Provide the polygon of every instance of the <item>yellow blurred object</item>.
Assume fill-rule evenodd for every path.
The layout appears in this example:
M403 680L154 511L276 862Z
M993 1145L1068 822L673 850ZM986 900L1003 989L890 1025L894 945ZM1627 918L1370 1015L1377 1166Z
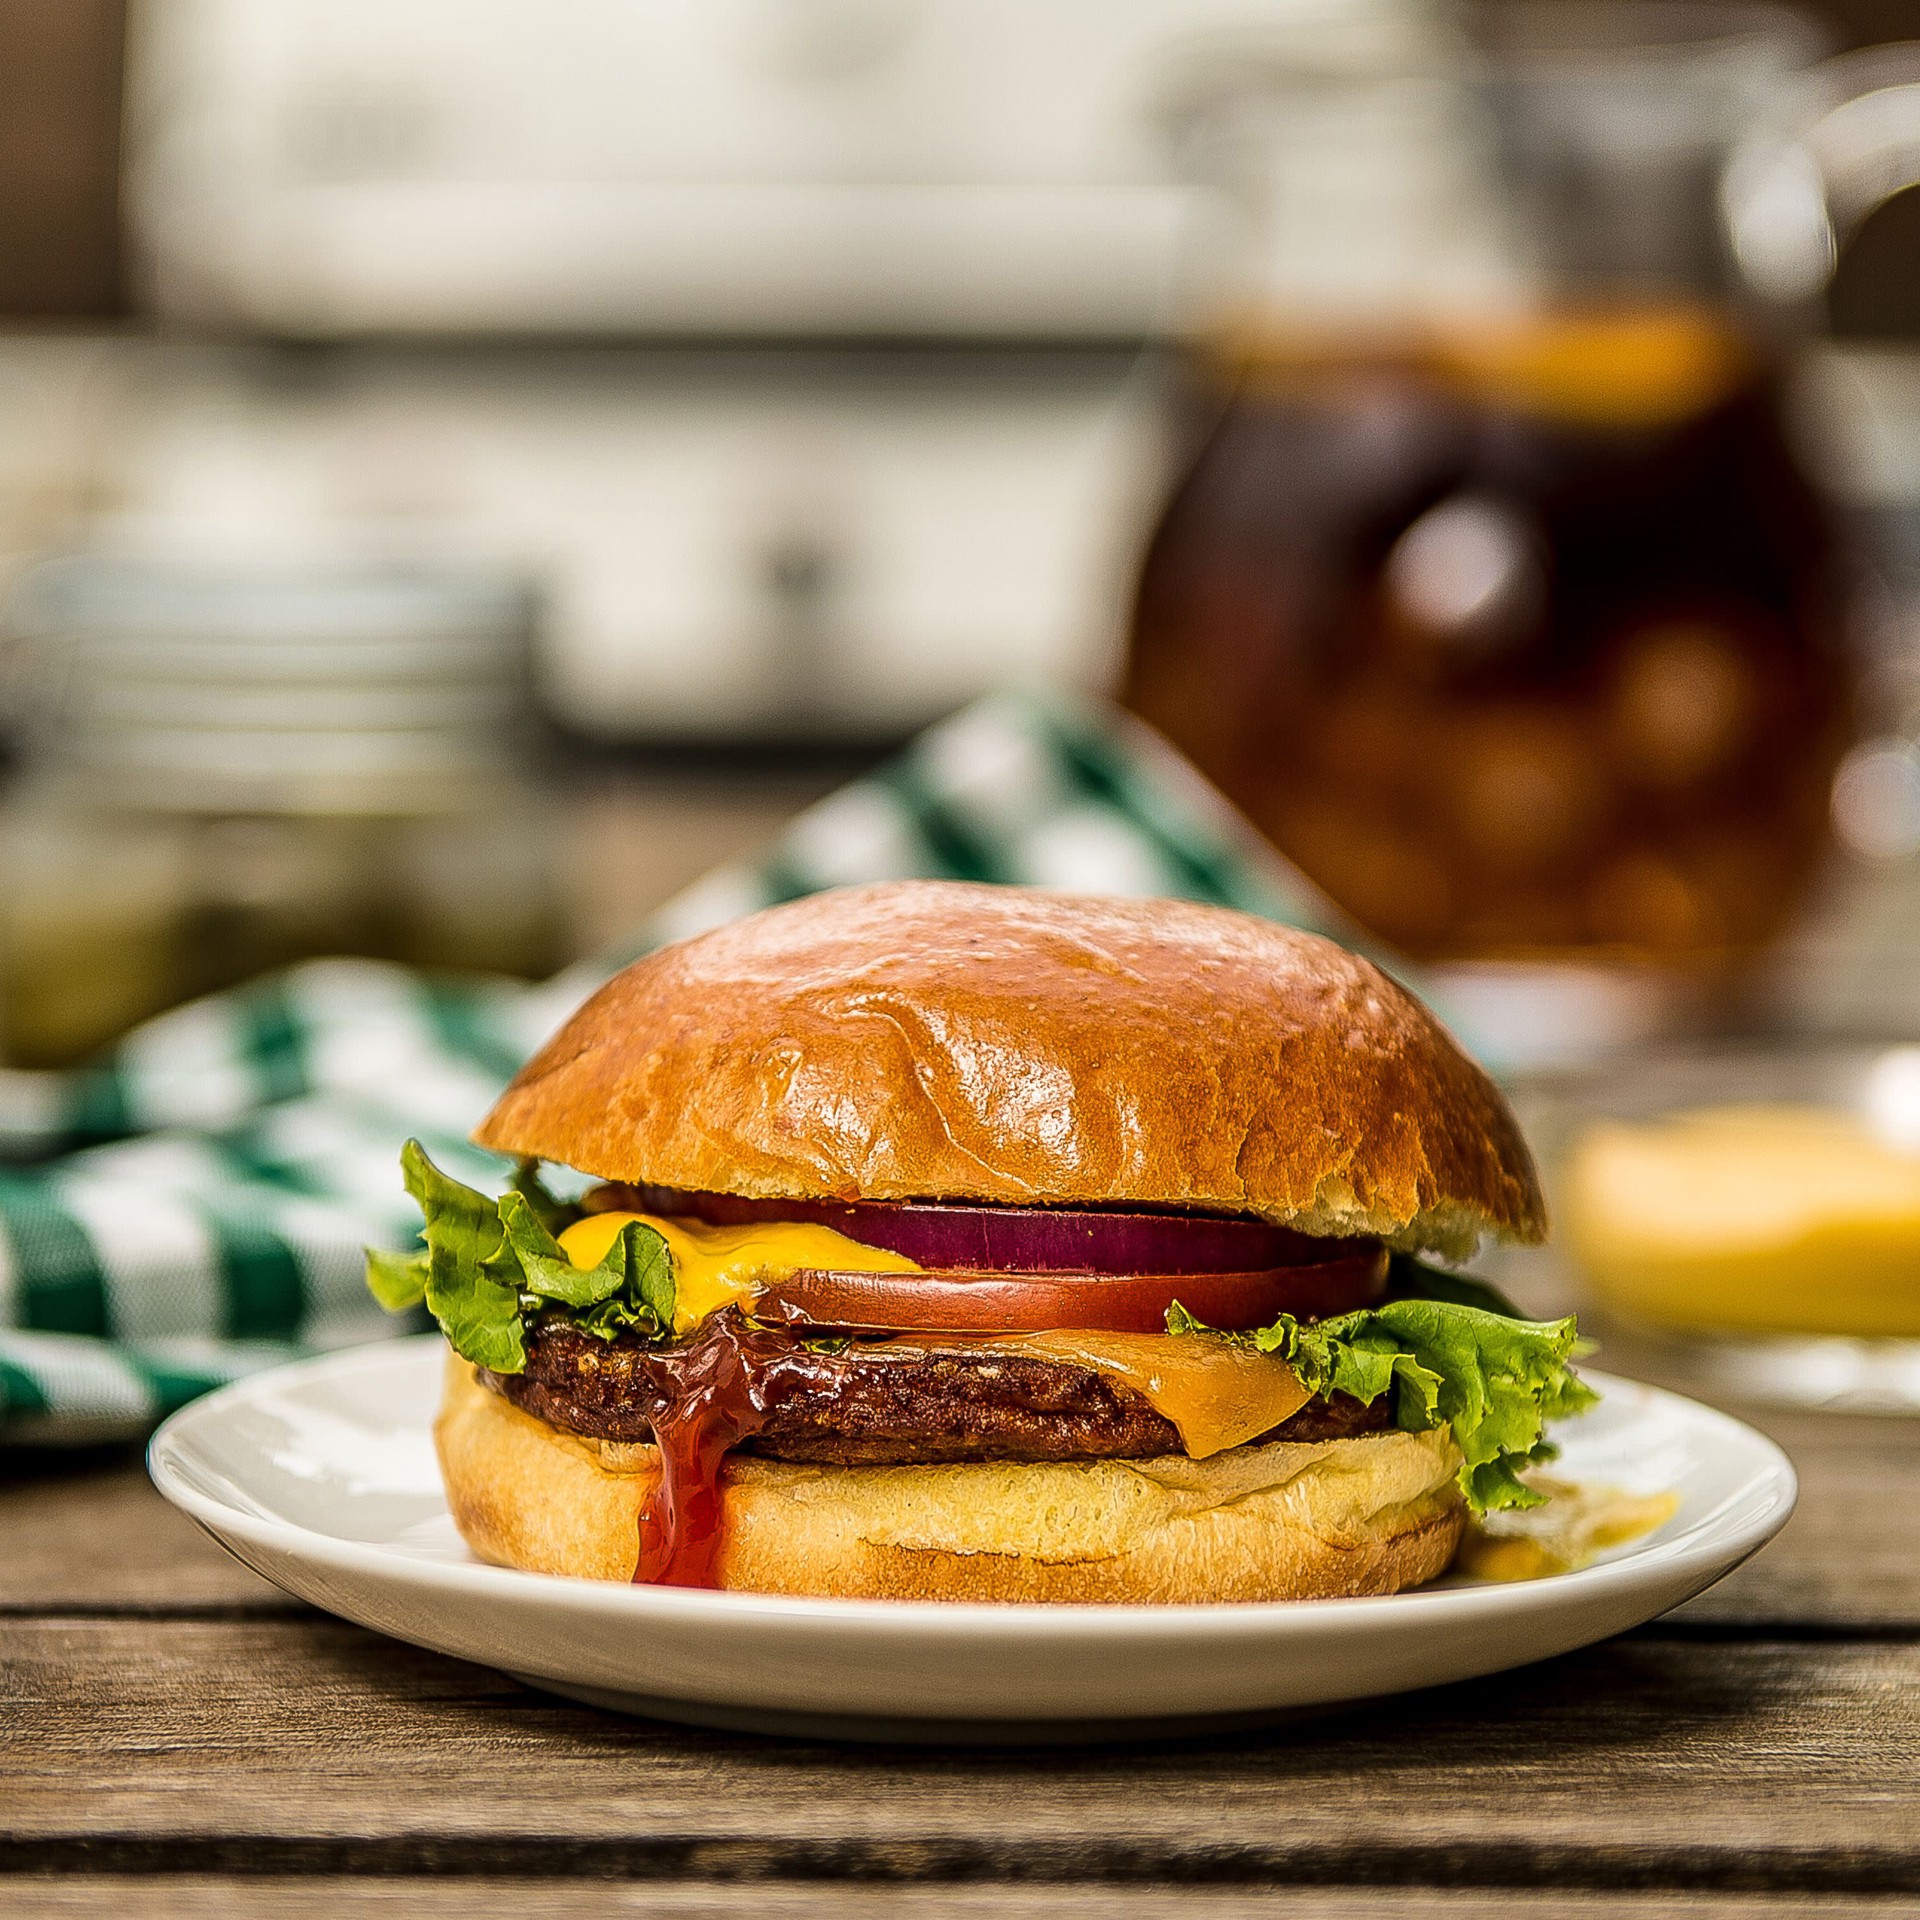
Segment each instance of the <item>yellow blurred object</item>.
M1781 1105L1708 1108L1644 1124L1602 1123L1580 1138L1568 1166L1562 1212L1568 1243L1600 1302L1647 1321L1673 1328L1920 1337L1920 1156L1883 1142L1861 1119L1839 1110Z
M1635 1494L1614 1487L1582 1485L1530 1473L1527 1484L1547 1496L1543 1506L1491 1512L1470 1521L1454 1570L1474 1578L1503 1582L1522 1581L1572 1571L1589 1564L1601 1551L1644 1536L1666 1523L1678 1508L1677 1493Z
M1463 397L1554 419L1648 428L1685 420L1724 399L1756 371L1756 353L1746 334L1710 306L1678 301L1666 305L1578 307L1506 316L1476 315L1472 322L1315 327L1287 324L1260 310L1225 316L1202 347L1205 355L1239 384L1257 391L1292 393L1324 388L1369 359L1417 371Z

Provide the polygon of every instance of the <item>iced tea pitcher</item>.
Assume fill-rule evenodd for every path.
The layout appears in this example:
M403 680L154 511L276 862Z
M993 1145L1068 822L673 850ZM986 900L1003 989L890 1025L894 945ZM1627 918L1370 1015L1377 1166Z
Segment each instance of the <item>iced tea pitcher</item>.
M1818 42L1791 12L1714 4L1535 5L1295 47L1243 40L1193 47L1163 82L1181 157L1213 210L1195 255L1189 460L1146 552L1138 584L1125 698L1188 753L1314 881L1373 933L1426 960L1618 959L1703 979L1737 970L1787 919L1825 846L1830 780L1852 725L1847 555L1786 431L1782 385L1796 345L1815 326L1838 245L1883 197L1920 179L1920 46L1817 64Z

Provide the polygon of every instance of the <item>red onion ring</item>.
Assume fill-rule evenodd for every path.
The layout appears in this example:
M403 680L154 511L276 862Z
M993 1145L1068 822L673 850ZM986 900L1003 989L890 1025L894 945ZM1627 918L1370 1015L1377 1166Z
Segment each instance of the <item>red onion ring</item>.
M1162 1274L1259 1272L1347 1259L1379 1243L1348 1238L1317 1238L1251 1218L1212 1215L937 1203L768 1199L614 1184L593 1189L583 1202L592 1211L624 1210L695 1219L719 1227L768 1221L803 1221L827 1226L863 1244L902 1254L928 1269L996 1273Z

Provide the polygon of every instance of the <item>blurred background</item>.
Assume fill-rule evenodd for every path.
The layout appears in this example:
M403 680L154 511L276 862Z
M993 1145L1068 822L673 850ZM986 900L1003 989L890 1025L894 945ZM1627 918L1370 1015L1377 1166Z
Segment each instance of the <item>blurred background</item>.
M972 697L1023 685L1117 699L1167 735L1358 934L1406 965L1524 1083L1649 1088L1645 1062L1718 1061L1688 1102L1767 1092L1920 1134L1920 1073L1883 1065L1920 1036L1920 60L1910 0L1589 5L1573 0L703 0L0 0L0 743L0 1062L69 1065L167 1005L305 955L344 952L538 977L629 932L652 907Z
M1774 8L1522 6L1483 16L1425 0L1200 0L943 9L931 0L720 0L716 5L356 0L320 12L282 0L0 0L0 539L19 647L3 724L17 761L0 957L0 1030L13 1063L70 1061L169 999L316 948L535 972L602 939L861 763L988 687L1035 682L1127 694L1363 926L1422 959L1609 954L1724 996L1797 959L1815 1017L1920 1019L1920 984L1882 978L1920 923L1834 902L1853 945L1835 973L1807 904L1863 861L1891 897L1920 843L1920 763L1905 740L1910 570L1920 557L1920 202L1862 144L1814 63L1899 30L1893 0ZM1837 210L1796 208L1789 138L1824 125ZM1720 206L1739 166L1780 176L1750 189L1745 241ZM1647 980L1615 1021L1666 1020L1673 979Z

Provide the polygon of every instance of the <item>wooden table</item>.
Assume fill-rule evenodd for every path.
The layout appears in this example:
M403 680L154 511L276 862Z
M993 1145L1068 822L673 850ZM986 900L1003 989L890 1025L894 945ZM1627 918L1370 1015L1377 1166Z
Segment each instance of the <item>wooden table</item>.
M134 1457L0 1462L0 1913L190 1916L474 1913L807 1916L1229 1916L1277 1910L1308 1916L1521 1913L1920 1915L1920 1420L1760 1414L1803 1474L1803 1505L1781 1540L1721 1586L1663 1621L1604 1646L1524 1671L1257 1734L1076 1752L886 1750L770 1741L621 1719L544 1697L498 1675L386 1640L290 1602L225 1557L152 1494Z

